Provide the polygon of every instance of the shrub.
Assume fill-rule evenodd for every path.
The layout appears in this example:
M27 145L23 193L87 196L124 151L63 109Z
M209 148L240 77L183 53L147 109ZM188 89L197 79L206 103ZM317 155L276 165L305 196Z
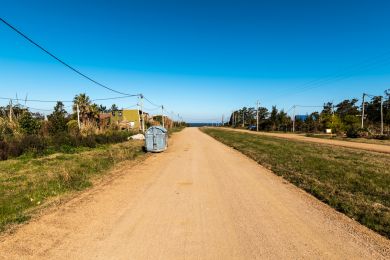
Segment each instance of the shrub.
M0 141L0 158L1 160L5 160L8 159L8 143L7 143L4 141Z
M45 139L43 137L36 135L27 135L22 138L19 144L19 146L21 150L22 153L29 151L34 153L37 154L42 154L45 150L47 148L47 144Z
M11 157L17 157L28 152L34 155L39 155L46 153L62 152L67 153L74 151L74 148L81 147L85 147L94 148L98 145L117 143L126 141L133 132L123 131L111 131L99 134L91 134L83 136L77 131L75 134L64 132L57 133L51 136L47 136L34 134L27 134L18 138L15 137L2 140L0 138L0 159L5 160Z
M359 136L359 132L357 128L356 128L350 127L352 128L348 128L346 132L346 136L350 138L358 138Z
M30 112L23 112L21 116L18 121L20 127L24 133L29 135L36 134L37 134L41 126L41 120L34 118Z
M79 133L79 129L77 120L71 120L65 125L67 125L67 129L70 134L77 135Z

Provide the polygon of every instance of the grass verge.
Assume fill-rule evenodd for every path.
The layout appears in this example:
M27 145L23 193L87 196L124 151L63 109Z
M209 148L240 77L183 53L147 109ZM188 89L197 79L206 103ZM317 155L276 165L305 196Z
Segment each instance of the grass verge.
M336 136L331 136L324 134L305 134L305 136L310 137L325 139L333 140L337 140L353 142L362 143L375 144L386 145L390 146L390 140L383 140L371 138L352 138Z
M182 131L185 127L186 126L177 126L179 127L175 127L168 129L168 133L170 137L173 133L174 133Z
M319 199L371 229L385 236L390 239L390 155L327 145L302 142L267 136L256 135L217 129L203 128L202 131L219 141L238 150L292 183L312 194Z
M85 148L69 153L58 153L38 158L34 158L28 155L24 155L16 159L12 159L5 161L0 161L0 231L4 231L10 224L20 223L29 219L31 209L35 208L40 205L48 198L58 196L71 191L79 191L91 186L94 177L100 175L108 170L117 163L128 160L132 160L144 153L142 149L143 145L143 141L130 141L112 145L102 145L95 148Z

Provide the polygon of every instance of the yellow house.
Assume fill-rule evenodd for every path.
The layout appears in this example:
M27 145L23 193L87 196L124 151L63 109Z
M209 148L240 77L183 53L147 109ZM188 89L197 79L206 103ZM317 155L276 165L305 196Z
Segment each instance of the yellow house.
M113 111L112 110L111 121L116 123L122 128L126 129L130 129L141 130L141 119L142 121L141 114L142 112L137 109L125 109L121 110ZM148 117L148 113L144 113L145 121L146 122Z

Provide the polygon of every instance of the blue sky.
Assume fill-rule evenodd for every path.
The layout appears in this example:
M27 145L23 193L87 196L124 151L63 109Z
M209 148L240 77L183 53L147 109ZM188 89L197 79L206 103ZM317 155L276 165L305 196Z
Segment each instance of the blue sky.
M384 1L223 1L60 1L13 1L1 0L0 16L28 35L43 46L67 62L103 84L127 93L143 93L155 103L165 105L169 111L179 113L188 121L209 121L226 116L234 109L243 106L254 106L257 99L266 107L273 105L287 109L294 105L321 105L327 101L338 102L345 98L360 97L363 91L373 94L382 94L384 90L390 88L390 1ZM24 98L27 94L30 99L55 99L68 100L78 93L85 92L93 98L118 96L87 81L40 51L7 27L0 23L0 96ZM135 98L114 101L120 107L131 106L137 102ZM30 107L51 108L52 104L28 103ZM307 108L298 112L304 113L312 110ZM1 106L7 101L0 101Z

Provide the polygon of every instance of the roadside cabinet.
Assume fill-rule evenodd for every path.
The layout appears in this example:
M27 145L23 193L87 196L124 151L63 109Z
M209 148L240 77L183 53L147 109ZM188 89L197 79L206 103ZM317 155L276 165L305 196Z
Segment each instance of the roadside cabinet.
M150 152L161 152L166 150L168 146L168 131L164 128L160 126L153 126L148 129L147 130L145 134L145 146L147 151Z

